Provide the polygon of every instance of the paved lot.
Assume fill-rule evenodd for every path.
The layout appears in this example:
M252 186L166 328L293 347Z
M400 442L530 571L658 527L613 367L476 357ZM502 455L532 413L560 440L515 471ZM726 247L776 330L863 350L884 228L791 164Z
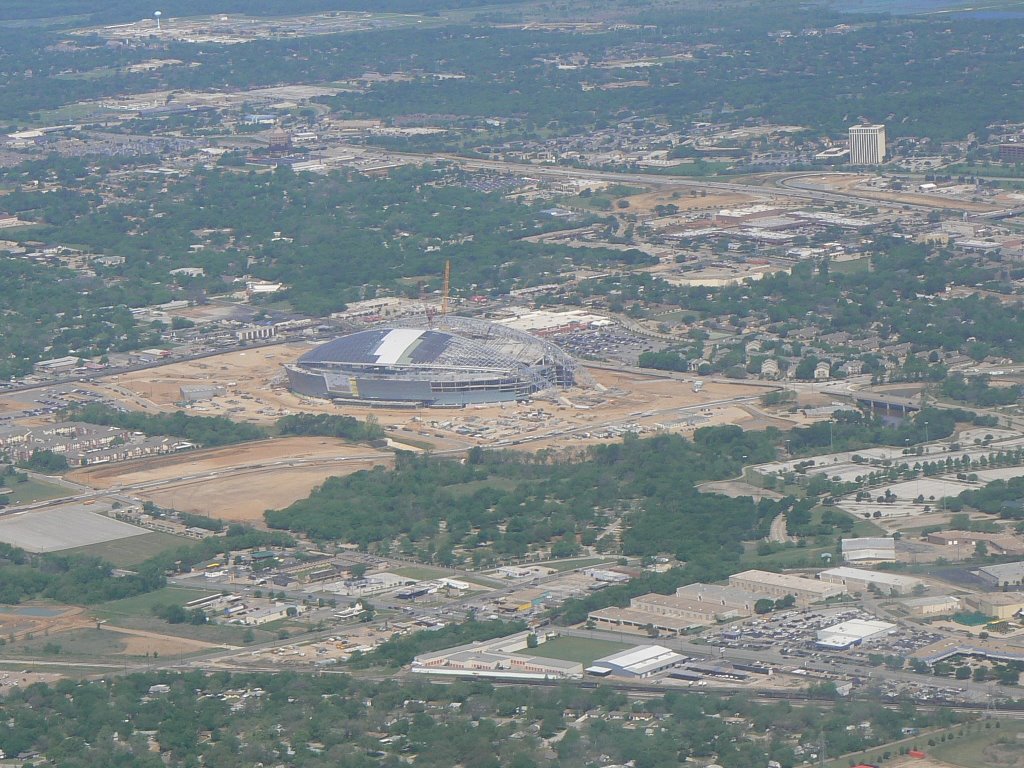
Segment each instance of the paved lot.
M140 535L147 533L146 529L103 516L80 504L70 504L62 507L25 512L0 519L0 541L19 547L31 552L50 552Z

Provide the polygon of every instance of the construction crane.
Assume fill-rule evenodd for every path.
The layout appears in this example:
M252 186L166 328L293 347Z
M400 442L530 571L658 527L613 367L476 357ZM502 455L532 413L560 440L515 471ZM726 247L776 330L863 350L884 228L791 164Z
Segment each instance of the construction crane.
M451 265L450 260L446 260L444 274L441 309L441 314L442 318L446 317L449 311L450 279L450 275Z

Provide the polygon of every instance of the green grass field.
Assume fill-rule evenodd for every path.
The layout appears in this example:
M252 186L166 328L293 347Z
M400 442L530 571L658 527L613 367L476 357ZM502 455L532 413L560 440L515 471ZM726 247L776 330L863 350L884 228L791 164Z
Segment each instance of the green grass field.
M92 613L98 617L106 619L143 617L150 619L153 615L152 610L154 606L172 604L183 605L192 600L218 593L214 591L171 587L166 588L124 599L107 602L93 609Z
M209 643L240 646L251 644L246 640L251 630L252 642L259 643L276 639L276 632L268 632L263 628L252 628L239 625L226 625L216 624L194 625L189 623L177 624L170 624L156 617L139 615L127 615L119 614L111 617L108 621L111 627L121 627L129 629L139 629L166 635L203 641ZM300 634L296 631L289 633L295 635Z
M12 492L4 497L10 505L19 505L68 496L73 492L64 486L39 480L30 479L23 483L9 482L8 486Z
M887 535L886 531L870 520L858 518L853 528L853 535L856 537L862 537L883 536Z
M939 760L968 768L1009 768L1019 764L1024 755L1024 745L1019 738L1024 729L1024 723L1013 720L996 721L1000 727L996 729L994 721L987 730L984 723L978 723L962 737L937 743L935 747L927 748L930 755ZM959 734L959 729L951 732Z
M141 535L64 550L62 554L74 554L98 557L118 567L127 567L139 564L152 557L165 551L175 549L189 543L185 538L159 532L152 532Z
M518 483L510 478L490 477L486 479L473 481L456 485L446 486L445 490L458 498L471 495L477 491L483 489L495 488L501 490L512 491Z
M830 272L834 272L840 274L853 274L866 271L870 268L870 258L860 258L851 260L838 262L832 261L829 265Z
M822 567L822 562L821 554L834 551L832 547L791 547L766 555L758 555L756 550L757 544L749 541L747 551L741 560L743 567L762 568L769 566L785 568L808 567Z
M595 659L604 657L632 646L628 644L586 638L566 637L558 637L540 645L534 649L525 649L519 652L522 655L534 655L546 658L581 662L585 665L591 664Z
M76 629L47 636L37 635L30 640L22 640L8 646L5 652L10 654L47 660L65 660L72 661L79 658L91 658L120 656L126 648L125 636L116 633L94 629Z

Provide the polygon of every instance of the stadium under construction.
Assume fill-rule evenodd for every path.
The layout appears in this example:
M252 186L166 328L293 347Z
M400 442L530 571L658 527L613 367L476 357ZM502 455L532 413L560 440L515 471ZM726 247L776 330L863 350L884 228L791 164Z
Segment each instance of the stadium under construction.
M368 405L395 406L455 406L523 400L544 389L573 387L587 382L578 362L554 345L524 332L479 319L449 315L438 319L429 317L361 331L332 340L301 356L293 365L285 366L290 389L300 394Z

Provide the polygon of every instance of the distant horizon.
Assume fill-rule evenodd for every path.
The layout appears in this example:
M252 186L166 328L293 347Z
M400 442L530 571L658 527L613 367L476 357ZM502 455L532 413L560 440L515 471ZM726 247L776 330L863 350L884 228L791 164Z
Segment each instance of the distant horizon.
M859 0L838 2L834 0L828 4L837 12L853 14L874 13L888 13L894 15L928 15L947 14L952 17L961 18L1024 18L1024 3L1017 0L1002 2L998 0L986 0L980 4L967 3L962 0Z

